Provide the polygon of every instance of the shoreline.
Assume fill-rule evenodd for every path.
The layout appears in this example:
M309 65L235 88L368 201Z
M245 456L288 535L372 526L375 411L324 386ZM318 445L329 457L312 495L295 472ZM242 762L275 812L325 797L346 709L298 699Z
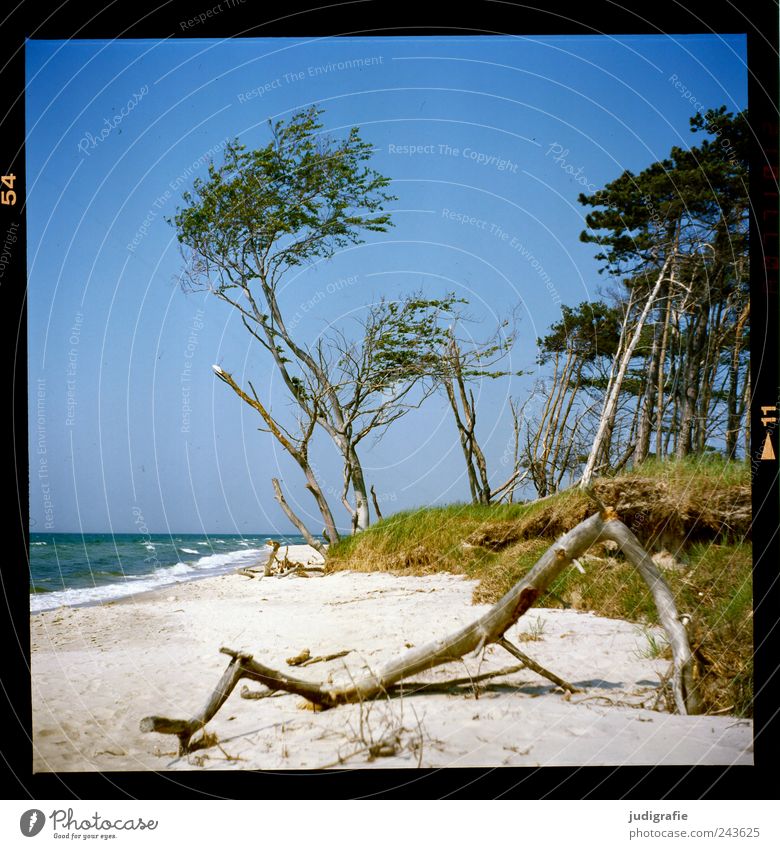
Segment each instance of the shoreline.
M224 570L218 569L201 574L194 570L192 575L153 587L132 591L113 597L95 599L73 603L62 603L57 606L36 610L30 609L30 616L37 616L43 613L68 608L78 609L83 608L111 606L117 604L124 604L139 597L166 592L177 587L225 575L238 573L241 569L254 569L264 566L270 556L270 549L252 562L238 566L226 564ZM307 545L293 543L279 547L280 557L288 556L293 559L317 557L321 563L323 558ZM129 586L129 581L121 582L117 581L99 585L100 587ZM44 597L52 593L29 593L31 601L37 594ZM151 572L148 576L141 576L142 581L155 574Z
M140 719L153 714L185 719L201 709L228 664L220 646L247 652L273 668L313 680L337 680L375 668L411 646L439 638L480 615L487 606L470 604L475 582L444 572L415 578L380 572L337 572L325 576L248 579L234 572L148 591L110 604L54 609L31 616L31 642L34 772L212 769L412 768L416 767L662 764L752 764L752 722L729 716L679 716L649 710L668 662L642 656L642 638L636 625L569 610L533 609L512 628L509 637L533 658L582 690L569 698L528 669L497 679L477 693L470 686L453 693L417 694L319 712L301 709L301 698L284 694L259 700L242 699L240 684L205 730L220 742L179 759L172 736L139 732ZM513 661L496 645L482 653L414 677L441 682L505 667ZM314 656L350 651L340 659L299 669L285 663L305 648ZM369 758L365 734L375 741L389 734L395 741L387 757ZM260 692L262 686L246 681L248 691Z

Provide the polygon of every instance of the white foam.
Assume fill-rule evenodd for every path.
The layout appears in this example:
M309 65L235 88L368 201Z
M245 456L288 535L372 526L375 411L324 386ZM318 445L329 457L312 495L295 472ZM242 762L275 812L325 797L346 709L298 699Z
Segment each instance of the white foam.
M194 569L189 565L180 561L172 566L159 568L155 570L155 574L165 577L170 576L176 576L191 573Z
M268 553L258 549L248 549L224 553L207 555L199 558L193 565L198 569L211 568L217 568L228 565L240 560L250 560L258 555Z
M55 609L61 606L78 606L100 604L137 594L170 586L180 583L226 573L237 567L256 562L259 556L267 555L267 551L256 549L241 549L236 551L207 555L190 564L179 562L171 566L159 567L149 574L125 576L116 582L94 587L61 590L45 593L30 593L30 609L32 613Z
M183 548L179 549L183 552L191 554L200 554L197 550L185 548Z
M43 541L38 541L34 542L31 542L30 545L41 545L46 546L47 544L47 542Z

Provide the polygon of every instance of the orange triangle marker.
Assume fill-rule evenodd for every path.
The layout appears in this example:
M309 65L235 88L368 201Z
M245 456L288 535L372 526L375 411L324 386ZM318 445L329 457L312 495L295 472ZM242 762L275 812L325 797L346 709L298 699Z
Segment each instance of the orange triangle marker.
M765 440L763 447L761 456L760 460L772 460L777 459L773 449L770 436L771 435L767 434Z

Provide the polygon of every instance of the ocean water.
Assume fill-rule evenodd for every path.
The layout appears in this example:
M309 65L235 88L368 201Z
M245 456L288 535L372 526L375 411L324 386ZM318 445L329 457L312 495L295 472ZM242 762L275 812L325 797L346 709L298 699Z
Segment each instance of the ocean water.
M296 536L262 535L257 536L186 534L92 534L30 533L30 610L35 613L64 605L73 606L106 602L138 593L225 573L266 560L270 551L264 544L271 538L287 544L302 544L304 539Z

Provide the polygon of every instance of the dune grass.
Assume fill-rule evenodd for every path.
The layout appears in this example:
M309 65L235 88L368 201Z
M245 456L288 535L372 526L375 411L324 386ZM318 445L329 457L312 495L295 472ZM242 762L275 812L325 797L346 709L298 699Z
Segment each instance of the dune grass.
M327 570L389 571L412 574L446 571L478 577L479 568L488 568L495 560L490 550L469 542L469 538L481 532L499 534L504 530L522 535L524 527L537 517L547 524L553 520L565 522L573 514L588 510L589 498L577 490L559 494L552 499L521 504L485 505L458 504L400 512L379 522L357 535L343 539L328 552Z
M690 635L698 663L701 689L707 711L752 716L752 554L750 541L725 521L720 529L711 519L703 527L696 515L705 515L715 501L744 510L749 504L750 471L746 464L712 457L647 462L614 480L597 482L596 491L607 497L623 498L622 493L639 493L639 505L625 506L632 528L646 546L656 549L666 543L658 533L659 523L673 524L683 514L697 533L682 533L664 574L676 598L680 611L691 615ZM446 571L477 580L474 603L494 603L530 569L555 538L597 510L595 503L577 488L541 500L520 504L487 506L462 504L405 511L387 518L358 535L346 538L329 550L326 570L386 571L415 575ZM638 573L616 553L597 545L584 560L586 575L573 568L562 574L537 604L542 607L568 607L648 625L658 623L651 596ZM653 530L641 521L643 510L654 517ZM642 506L643 493L650 503Z

